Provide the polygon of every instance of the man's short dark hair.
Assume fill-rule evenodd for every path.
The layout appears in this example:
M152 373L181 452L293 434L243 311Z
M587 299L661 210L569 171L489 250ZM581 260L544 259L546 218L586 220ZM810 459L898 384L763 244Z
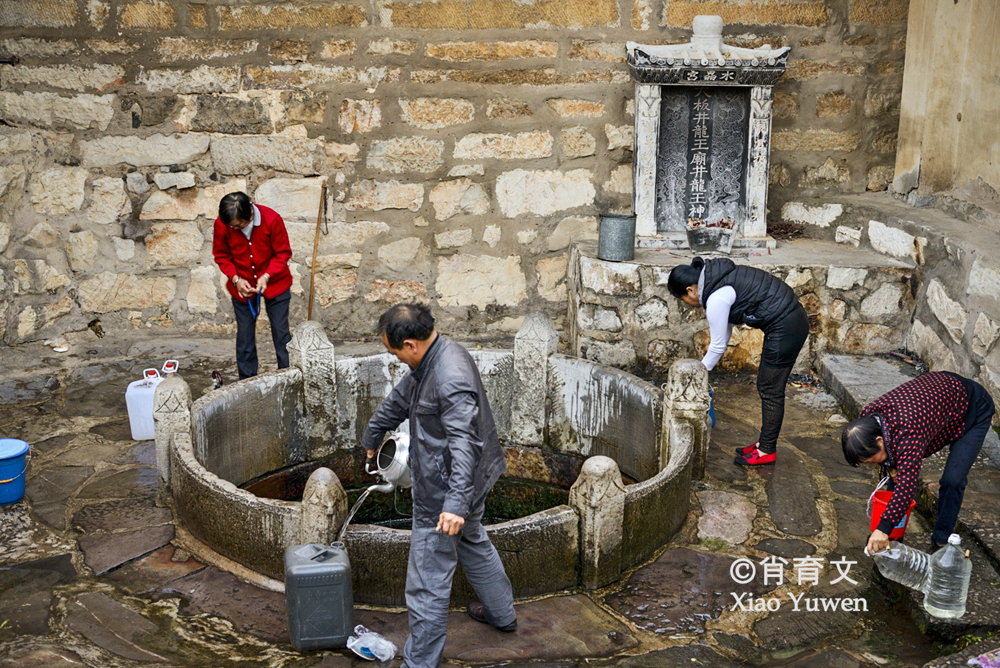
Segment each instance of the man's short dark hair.
M221 199L219 206L219 217L224 224L229 225L235 220L245 221L249 221L253 219L253 214L250 197L244 192L234 192L226 195Z
M380 334L384 334L390 347L397 350L401 349L406 339L414 339L423 341L429 338L434 332L434 319L428 307L421 304L411 303L407 304L397 304L389 309L379 318L378 325Z
M842 449L847 463L854 467L858 466L861 461L872 457L881 451L876 443L876 438L883 435L882 427L874 415L869 415L853 421L846 425L842 434Z

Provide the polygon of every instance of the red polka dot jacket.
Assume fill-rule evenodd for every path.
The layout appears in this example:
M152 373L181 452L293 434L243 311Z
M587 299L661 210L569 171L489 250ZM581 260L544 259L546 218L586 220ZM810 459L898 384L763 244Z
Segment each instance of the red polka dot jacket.
M894 492L877 528L888 535L905 514L917 488L922 460L957 440L966 431L966 416L970 403L969 394L961 376L948 372L932 372L920 376L899 386L866 406L859 417L876 414L882 417L883 437L888 457L886 466L897 470Z

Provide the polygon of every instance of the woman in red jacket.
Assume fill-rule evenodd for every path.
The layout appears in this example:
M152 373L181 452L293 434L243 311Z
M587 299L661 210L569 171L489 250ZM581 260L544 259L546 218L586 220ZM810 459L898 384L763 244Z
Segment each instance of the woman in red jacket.
M227 287L231 295L237 323L236 356L240 379L256 376L258 369L258 361L255 339L255 324L262 295L265 301L279 368L287 368L289 364L287 345L291 338L288 321L288 316L292 278L288 265L292 254L286 229L281 216L268 207L252 204L248 195L242 192L234 192L223 197L219 206L219 216L214 223L213 244L214 259L228 280Z
M896 470L892 496L875 531L871 534L867 546L870 554L888 547L888 535L903 518L916 491L922 460L949 445L950 449L940 483L937 506L937 519L931 538L931 549L935 550L946 543L954 527L962 504L968 473L982 446L995 410L992 398L981 384L950 372L936 372L925 374L903 384L867 405L861 412L861 417L845 426L842 436L842 448L846 460L852 467L862 463L882 466L886 470Z

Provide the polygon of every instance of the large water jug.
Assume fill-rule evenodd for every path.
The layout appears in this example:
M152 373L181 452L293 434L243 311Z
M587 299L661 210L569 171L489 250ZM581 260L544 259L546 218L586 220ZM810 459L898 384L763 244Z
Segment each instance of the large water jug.
M931 573L930 555L924 552L894 541L890 541L888 549L875 553L873 557L880 572L886 578L902 584L910 588L926 593Z
M155 368L149 368L144 370L142 379L129 383L126 392L126 403L129 417L132 439L138 441L155 439L155 428L153 416L155 389L163 379Z
M340 648L345 647L353 629L353 599L351 567L345 545L339 541L329 546L313 544L290 546L285 553L285 585L289 630L292 646L299 651Z
M972 564L965 551L961 548L959 535L952 533L948 540L948 544L936 551L930 558L931 576L924 602L924 608L931 615L938 618L958 618L965 614L968 589L971 575Z

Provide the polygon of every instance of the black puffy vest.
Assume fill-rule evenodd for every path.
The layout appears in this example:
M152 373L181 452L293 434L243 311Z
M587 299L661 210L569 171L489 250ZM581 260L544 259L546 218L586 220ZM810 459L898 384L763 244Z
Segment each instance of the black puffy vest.
M715 290L727 286L732 286L736 293L736 299L730 311L729 322L734 325L743 324L765 330L784 319L788 315L801 306L797 297L791 287L766 271L745 265L737 265L729 258L710 259L705 262L702 304L706 304L709 297Z

